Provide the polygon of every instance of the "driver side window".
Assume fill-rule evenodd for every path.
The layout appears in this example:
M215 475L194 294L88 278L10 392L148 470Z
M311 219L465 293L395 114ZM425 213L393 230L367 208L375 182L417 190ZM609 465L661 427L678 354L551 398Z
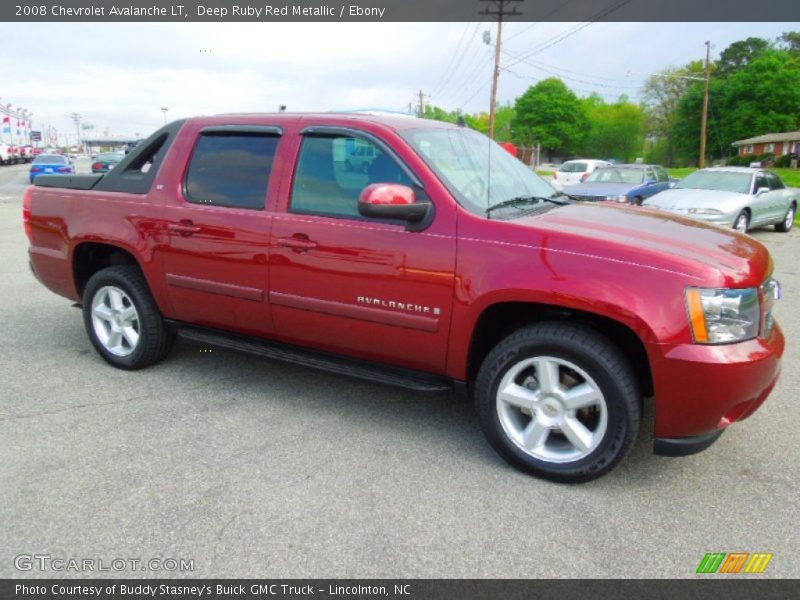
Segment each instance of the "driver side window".
M303 139L293 186L290 208L291 212L313 214L342 218L361 219L358 209L358 199L364 188L374 183L398 183L411 187L413 183L395 160L370 141L362 138L341 136L307 136Z

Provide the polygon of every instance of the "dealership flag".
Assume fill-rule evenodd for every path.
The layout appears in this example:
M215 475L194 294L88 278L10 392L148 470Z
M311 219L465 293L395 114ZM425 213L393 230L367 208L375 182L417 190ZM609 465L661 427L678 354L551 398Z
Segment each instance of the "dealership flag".
M3 133L9 133L11 132L10 123L10 117L7 115L5 115L2 120L3 126Z

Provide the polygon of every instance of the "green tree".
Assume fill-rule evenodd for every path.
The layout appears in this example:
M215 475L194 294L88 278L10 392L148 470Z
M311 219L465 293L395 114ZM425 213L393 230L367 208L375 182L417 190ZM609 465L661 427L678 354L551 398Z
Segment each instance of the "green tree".
M515 116L511 126L511 137L513 142L525 146L531 146L541 143L543 153L551 157L558 155L573 155L581 150L585 139L588 122L581 102L573 92L558 78L548 78L527 89L524 94L517 99L514 106Z
M460 111L447 111L437 106L427 105L424 109L423 118L427 119L436 120L453 123L457 123L460 116L462 116Z
M800 32L784 32L778 39L778 44L780 48L786 50L795 55L800 54Z
M722 137L728 148L733 141L767 133L797 130L800 125L800 57L793 57L789 52L780 50L769 50L742 69L731 75L725 83L722 98L722 106L725 116L722 126Z
M642 107L630 102L623 96L616 103L606 104L599 95L594 94L582 101L589 123L589 128L584 147L586 155L601 158L619 158L629 163L640 154L643 148L646 128L646 113Z
M695 61L683 67L670 67L650 77L645 84L643 91L643 101L648 114L647 127L647 134L654 147L659 149L658 156L651 162L663 163L670 167L676 165L677 153L674 130L678 116L678 107L682 98L694 81L688 77L699 77L703 75L704 69L702 61Z
M770 49L724 79L712 78L710 90L708 133L708 150L711 157L725 157L734 154L732 142L766 133L796 130L800 125L800 59L783 50ZM699 156L699 142L703 97L703 84L699 83L692 86L683 96L678 106L678 118L672 129L676 142L680 161L685 164L695 164Z
M767 40L755 37L749 37L749 38L735 42L722 51L716 65L719 76L724 78L745 67L753 61L761 56L771 48L771 43Z

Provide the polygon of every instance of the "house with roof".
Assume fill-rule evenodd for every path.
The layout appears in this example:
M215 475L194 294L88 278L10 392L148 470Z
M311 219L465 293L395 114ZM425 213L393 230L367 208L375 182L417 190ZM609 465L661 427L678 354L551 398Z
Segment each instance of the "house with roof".
M776 133L771 133L733 142L733 146L738 147L738 155L758 155L768 153L774 154L776 158L788 154L792 154L796 155L800 154L800 131Z

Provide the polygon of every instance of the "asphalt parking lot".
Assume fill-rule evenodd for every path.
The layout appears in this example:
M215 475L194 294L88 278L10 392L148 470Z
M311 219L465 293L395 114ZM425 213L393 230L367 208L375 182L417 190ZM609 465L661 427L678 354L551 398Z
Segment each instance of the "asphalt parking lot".
M734 426L706 452L679 460L652 456L651 437L646 425L632 453L611 475L580 486L557 485L526 476L507 466L484 441L471 407L447 394L422 395L226 351L203 352L183 342L164 363L137 373L110 368L90 347L79 311L41 286L29 272L20 210L28 166L0 167L0 485L0 577L93 576L89 573L18 571L13 558L23 553L65 558L194 559L194 570L155 575L208 577L692 577L705 552L769 552L775 554L763 577L800 577L800 546L798 476L800 472L800 378L797 341L800 332L800 230L783 235L764 229L752 234L770 248L785 295L775 311L789 341L782 379L766 404L750 419ZM140 577L154 574L124 568L118 576Z

